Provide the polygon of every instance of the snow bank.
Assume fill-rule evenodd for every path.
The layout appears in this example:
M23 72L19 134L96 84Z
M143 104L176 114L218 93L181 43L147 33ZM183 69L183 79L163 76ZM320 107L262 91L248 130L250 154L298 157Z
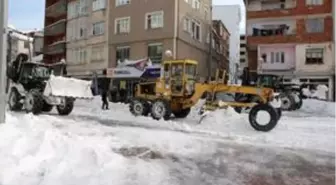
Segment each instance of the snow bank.
M200 118L199 111L205 100L200 100L192 109L190 115L184 119L173 119L169 121L154 120L150 117L134 117L129 111L128 104L110 104L110 110L106 111L101 111L101 101L98 97L89 103L82 101L76 101L77 105L72 115L80 117L90 117L93 119L99 119L107 124L117 120L119 126L146 128L160 130L171 130L185 133L198 134L208 137L213 137L217 138L228 139L236 143L243 143L275 147L284 147L326 151L335 153L335 117L331 117L334 110L334 103L316 100L305 100L303 108L301 110L290 112L285 112L278 124L272 131L266 133L255 131L250 125L247 114L238 114L231 108L224 110L216 110L204 118L199 125ZM326 116L325 112L329 112L330 116ZM314 104L314 110L310 104Z
M310 115L311 116L326 116L335 117L335 104L334 102L330 102L313 99L307 99L303 101L303 105L301 109L297 111L291 113L293 113L293 114L297 112L300 113L305 113Z
M169 170L170 166L167 163L170 155L182 156L187 158L201 155L207 153L213 153L215 145L202 140L192 138L184 134L174 133L173 138L171 132L165 132L155 131L137 128L120 128L106 127L94 121L81 121L45 115L36 116L29 114L7 114L6 124L0 125L0 165L3 170L0 171L0 184L13 185L34 185L38 184L53 185L60 184L64 185L83 184L91 185L104 184L111 184L112 181L114 185L135 184L153 185L164 184L162 185L175 184ZM148 152L157 153L160 160L156 160L151 156L144 156ZM132 150L136 152L136 148L143 150L142 153L131 155ZM126 155L125 150L131 151Z

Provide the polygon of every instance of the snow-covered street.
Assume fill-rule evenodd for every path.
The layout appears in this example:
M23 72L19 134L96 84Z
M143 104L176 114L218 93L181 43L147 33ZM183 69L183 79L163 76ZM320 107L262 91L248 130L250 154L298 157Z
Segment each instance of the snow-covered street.
M247 114L237 114L231 109L216 111L199 124L198 105L194 108L188 118L182 120L156 121L146 117L134 117L129 113L127 104L110 104L110 110L104 111L100 110L100 100L96 99L92 101L76 101L76 106L72 114L66 117L61 117L54 113L36 116L23 113L7 113L7 123L0 126L0 185L60 185L75 185L79 184L98 185L168 185L181 184L185 185L212 184L224 185L257 184L272 184L287 185L298 184L335 184L335 104L316 100L305 100L303 109L292 112L285 112L275 129L268 133L258 132L252 129L247 120Z

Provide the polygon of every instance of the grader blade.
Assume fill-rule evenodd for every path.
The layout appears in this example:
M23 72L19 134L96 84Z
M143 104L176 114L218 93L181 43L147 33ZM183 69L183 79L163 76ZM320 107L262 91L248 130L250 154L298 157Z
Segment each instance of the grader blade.
M93 99L93 97L91 89L91 81L82 80L73 78L69 78L60 76L57 76L51 75L49 80L47 81L46 82L46 86L43 94L46 96L67 97L69 97L77 99Z

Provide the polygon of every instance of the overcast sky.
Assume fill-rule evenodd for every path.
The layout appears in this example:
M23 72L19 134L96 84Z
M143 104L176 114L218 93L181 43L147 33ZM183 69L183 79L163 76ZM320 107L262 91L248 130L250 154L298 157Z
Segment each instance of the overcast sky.
M12 25L16 28L20 30L27 30L39 29L43 28L44 24L44 18L45 0L8 0L9 4L9 11L8 24ZM245 19L245 16L244 11L245 13L244 5L242 0L213 0L213 4L215 5L238 4L240 4L242 9L242 18ZM244 24L244 19L241 24L242 28Z

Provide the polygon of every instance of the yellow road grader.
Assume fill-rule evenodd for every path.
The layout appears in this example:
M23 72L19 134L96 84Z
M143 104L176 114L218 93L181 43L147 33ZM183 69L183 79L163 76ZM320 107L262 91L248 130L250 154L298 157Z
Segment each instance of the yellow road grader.
M202 96L206 95L206 100L202 110L207 112L222 108L226 108L229 106L236 108L250 108L249 117L249 122L254 129L260 131L271 131L276 125L281 116L281 103L277 96L271 88L261 88L245 86L229 85L225 84L225 71L217 70L215 80L203 83L197 81L197 72L198 62L193 60L172 60L164 61L162 66L160 78L153 82L138 83L135 96L131 101L130 106L130 112L136 116L146 116L151 115L152 118L158 120L162 119L169 120L173 114L175 118L184 118L188 116L192 107L200 100ZM228 93L234 96L238 94L246 94L251 96L251 99L246 101L222 101L215 97L219 93ZM270 116L269 122L263 125L258 122L256 117L259 111L266 111Z

